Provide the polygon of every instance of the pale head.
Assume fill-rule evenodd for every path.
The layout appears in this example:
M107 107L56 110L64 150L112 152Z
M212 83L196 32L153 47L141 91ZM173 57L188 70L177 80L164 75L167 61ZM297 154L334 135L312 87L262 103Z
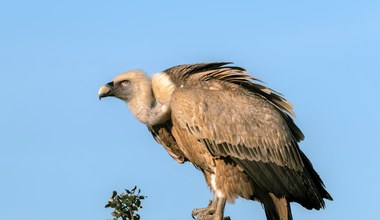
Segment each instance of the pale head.
M131 71L128 71L116 76L112 81L102 86L99 90L98 95L100 99L104 97L113 96L122 100L126 102L130 102L134 98L142 93L150 92L151 88L151 84L149 78L145 76L144 72L139 70L135 70Z

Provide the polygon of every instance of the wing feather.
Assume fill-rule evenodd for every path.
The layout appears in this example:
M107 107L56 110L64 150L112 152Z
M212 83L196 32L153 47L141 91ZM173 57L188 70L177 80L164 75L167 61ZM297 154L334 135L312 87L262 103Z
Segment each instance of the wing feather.
M187 161L187 159L182 151L179 147L176 141L170 131L171 124L169 121L168 123L159 125L152 126L148 126L148 129L152 134L155 140L164 147L171 157L179 163L183 163Z
M203 91L198 89L186 88L182 88L175 91L172 98L172 107L173 115L182 126L187 128L194 136L200 140L207 142L211 153L216 156L231 156L236 158L266 162L272 162L280 166L286 166L292 169L297 170L302 169L303 164L298 152L298 148L288 127L286 121L282 118L280 113L269 103L259 96L252 94L249 96L244 95L239 92L227 90L219 91Z
M178 87L182 86L186 86L196 87L203 86L201 82L211 82L216 80L219 81L231 83L250 91L264 98L280 111L280 113L285 120L293 135L296 141L304 140L304 136L302 132L295 124L291 116L296 117L293 111L293 106L289 101L282 97L282 94L266 86L256 83L261 81L246 74L246 70L243 68L235 66L225 66L232 63L230 62L216 62L214 63L210 63L188 64L175 66L165 70L165 72L170 76L172 80Z

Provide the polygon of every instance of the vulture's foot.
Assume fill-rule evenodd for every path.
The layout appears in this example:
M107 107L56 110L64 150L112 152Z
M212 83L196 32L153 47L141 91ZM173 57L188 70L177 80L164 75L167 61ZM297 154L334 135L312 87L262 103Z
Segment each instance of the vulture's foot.
M192 216L195 220L195 216L196 218L198 220L231 220L229 216L225 217L223 215L225 203L226 202L225 199L219 199L215 197L214 196L214 200L209 202L208 206L205 208L197 208L192 211Z
M215 213L216 207L215 202L210 200L208 206L205 208L197 208L192 211L192 216L194 220L198 215L198 218L196 218L200 220L203 216L211 216Z

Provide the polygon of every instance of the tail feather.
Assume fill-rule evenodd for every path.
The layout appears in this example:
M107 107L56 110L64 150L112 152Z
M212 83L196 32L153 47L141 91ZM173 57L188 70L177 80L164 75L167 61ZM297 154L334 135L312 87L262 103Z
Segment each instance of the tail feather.
M271 193L266 196L263 197L265 198L261 198L261 202L263 203L267 220L292 220L291 208L289 202L285 199L287 198L283 197L279 198L274 195Z

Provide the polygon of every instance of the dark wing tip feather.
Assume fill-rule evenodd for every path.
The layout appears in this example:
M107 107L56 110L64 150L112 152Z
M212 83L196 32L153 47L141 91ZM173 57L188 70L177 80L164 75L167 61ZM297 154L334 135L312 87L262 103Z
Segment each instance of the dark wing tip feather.
M313 181L316 185L321 196L321 197L332 201L333 199L331 195L329 194L325 188L325 185L322 180L318 173L315 171L311 162L307 157L301 150L300 153L300 154L305 166L305 169L311 177ZM322 207L324 207L324 202L323 205Z

